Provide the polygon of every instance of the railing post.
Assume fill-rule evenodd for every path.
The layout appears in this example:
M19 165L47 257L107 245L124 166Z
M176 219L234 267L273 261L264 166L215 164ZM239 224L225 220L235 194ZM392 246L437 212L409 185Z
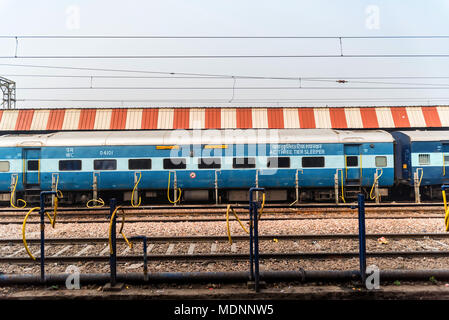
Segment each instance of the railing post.
M254 287L256 292L260 292L259 258L258 220L258 208L259 204L257 201L253 201L253 191L260 191L265 192L265 188L250 188L249 193L249 204L250 226L250 281L254 280Z
M361 279L363 284L365 283L366 275L366 242L365 219L365 196L362 194L358 194L358 211L359 233L359 253L360 269Z
M40 248L40 262L41 278L41 282L45 284L45 223L44 219L45 215L45 195L47 195L51 194L52 195L57 193L53 191L42 191L40 194Z
M145 236L143 236L143 250L144 268L144 280L147 281L148 281L148 274L147 257L147 237Z
M116 284L116 272L117 274L116 265L117 261L116 252L116 215L112 218L111 235L111 242L112 252L110 252L110 269L111 287L114 287ZM110 216L112 217L116 207L116 200L117 199L113 198L110 201Z

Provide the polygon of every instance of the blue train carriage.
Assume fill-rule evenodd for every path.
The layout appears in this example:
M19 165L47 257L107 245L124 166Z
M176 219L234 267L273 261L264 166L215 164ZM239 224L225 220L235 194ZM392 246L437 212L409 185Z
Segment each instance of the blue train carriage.
M170 179L170 190L173 191L174 183L183 190L183 201L208 200L220 198L232 201L246 200L248 187L256 186L268 188L267 201L282 201L295 198L295 191L299 189L304 199L322 200L332 198L335 185L335 173L339 174L339 181L343 182L345 192L350 187L371 187L376 170L383 170L379 183L385 189L393 184L393 145L391 135L383 131L339 131L328 129L308 129L256 130L216 130L188 131L180 130L108 132L65 132L36 135L7 135L2 137L0 145L0 159L1 189L3 200L9 199L13 181L17 182L14 186L18 194L35 195L41 190L49 190L57 184L57 188L63 191L67 202L85 202L92 197L94 187L103 198L112 195L128 200L137 181L140 194L144 200L166 199Z
M412 187L416 185L421 189L420 194L429 199L441 199L441 184L449 184L449 131L398 131L392 133L396 141L396 179L398 184L409 187L405 193L413 198L412 193L414 192Z
M277 155L281 158L289 155L291 164L298 176L300 199L317 201L324 200L335 200L335 191L347 199L354 199L358 193L366 191L369 193L377 172L380 195L388 196L389 190L394 184L394 168L393 137L387 132L381 130L365 131L347 131L327 129L301 129L299 130L282 130L280 142L277 146L272 146L271 155ZM294 181L290 178L285 186L295 187ZM284 172L291 177L293 172Z

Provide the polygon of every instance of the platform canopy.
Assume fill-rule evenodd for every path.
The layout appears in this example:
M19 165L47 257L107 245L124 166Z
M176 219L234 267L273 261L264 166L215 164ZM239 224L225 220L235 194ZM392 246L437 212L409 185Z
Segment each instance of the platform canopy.
M0 131L67 131L90 130L156 130L179 129L236 129L257 128L280 129L296 128L371 129L435 128L449 128L449 106L404 106L402 107L350 107L308 108L302 107L294 108L290 107L260 108L219 108L215 107L197 108L73 108L0 110Z

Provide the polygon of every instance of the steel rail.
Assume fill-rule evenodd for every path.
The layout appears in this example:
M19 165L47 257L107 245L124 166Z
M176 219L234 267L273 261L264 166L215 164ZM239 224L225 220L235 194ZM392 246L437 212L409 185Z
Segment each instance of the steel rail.
M189 205L183 204L175 207L172 205L142 205L137 209L130 206L122 206L123 210L177 210L175 211L184 210L201 210L226 209L228 204L217 204ZM338 209L345 209L357 206L356 202L351 203L341 204L337 205L333 203L311 203L297 204L293 206L283 203L265 204L265 209L273 208L274 209L297 209L312 208L321 209L325 208ZM390 208L424 207L422 208L440 207L444 206L443 202L413 203L407 202L408 203L394 202L377 204L369 202L365 204L366 208ZM60 206L58 209L59 212L70 211L102 211L109 212L107 207L98 208L76 207L68 207ZM10 207L0 208L0 212L26 212L28 209L14 209ZM237 209L243 209L247 208L247 203L237 203L232 205Z
M194 218L182 217L184 218L170 219L131 219L127 218L126 223L150 223L154 222L163 223L192 222L223 222L227 220L224 218ZM290 217L262 217L260 221L286 221L309 220L353 220L357 219L357 216L304 216L300 217L296 216ZM364 218L367 220L386 220L423 219L440 219L444 218L444 214L438 215L426 215L418 216L420 215L412 216L408 215L402 216L368 216ZM108 223L107 219L92 219L78 220L75 219L71 220L58 220L57 224L72 224L74 223L79 224ZM0 225L15 224L22 224L23 220L0 220ZM37 218L33 218L34 220L27 221L27 224L38 224L41 222ZM240 218L241 221L249 221L249 218Z
M198 255L180 254L157 254L147 255L148 261L219 261L224 261L228 260L237 261L248 261L248 253L236 254L224 254L216 253L214 254L202 254ZM260 253L260 259L263 260L271 259L288 260L313 259L320 259L341 258L346 259L359 257L359 252L296 252L292 253ZM449 257L449 251L387 251L383 252L366 252L367 257L385 258L402 257L407 257L411 258L418 257ZM83 262L109 262L110 256L57 256L59 257L47 256L44 260L55 263L58 262L64 263ZM40 257L36 256L36 261L31 261L29 257L0 257L0 263L40 263ZM117 262L136 262L143 261L142 255L117 255Z
M291 235L259 235L259 239L264 240L271 240L275 239L280 240L316 240L339 239L358 239L358 234L293 234ZM218 241L228 241L228 236L148 236L146 240L150 243L161 242L195 242ZM391 239L406 239L426 237L437 239L445 238L449 238L449 233L375 233L371 234L366 234L366 238L374 238L385 237ZM93 238L47 238L46 243L56 244L79 243L106 243L108 238L91 237ZM15 244L22 244L22 239L11 239L0 239L0 244L6 244L10 243ZM232 240L243 240L245 241L249 239L247 235L234 235ZM40 243L40 239L35 238L33 239L27 239L27 243ZM123 238L118 238L117 242L125 242Z

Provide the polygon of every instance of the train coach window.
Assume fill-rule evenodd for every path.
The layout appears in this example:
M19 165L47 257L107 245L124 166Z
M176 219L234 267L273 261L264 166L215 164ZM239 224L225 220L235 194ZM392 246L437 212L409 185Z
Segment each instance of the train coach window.
M198 168L201 169L220 169L221 167L221 159L219 158L200 158L202 159L198 159Z
M430 154L420 154L418 155L419 165L429 165L430 163Z
M309 167L325 167L325 161L324 157L303 157L302 160L302 167L306 168Z
M116 170L117 168L117 160L113 159L111 160L94 160L94 170Z
M163 159L163 165L164 169L186 169L186 159L182 158L169 158L167 159Z
M27 165L27 171L38 171L39 169L39 161L37 160L28 160Z
M346 159L346 166L349 167L357 167L358 165L358 156L347 156Z
M9 161L0 161L0 172L8 172L10 170L10 166Z
M255 168L256 166L255 158L233 158L233 168Z
M444 158L444 165L449 165L449 155L445 155Z
M376 156L375 159L375 166L378 167L386 167L387 165L387 157L385 156Z
M290 168L290 158L288 157L269 157L267 161L267 167L270 168Z
M151 169L152 165L151 159L129 159L128 162L128 166L129 170L136 170L140 169L141 170L147 170Z
M60 160L59 163L59 170L62 171L77 171L81 170L81 166L82 166L81 160Z

